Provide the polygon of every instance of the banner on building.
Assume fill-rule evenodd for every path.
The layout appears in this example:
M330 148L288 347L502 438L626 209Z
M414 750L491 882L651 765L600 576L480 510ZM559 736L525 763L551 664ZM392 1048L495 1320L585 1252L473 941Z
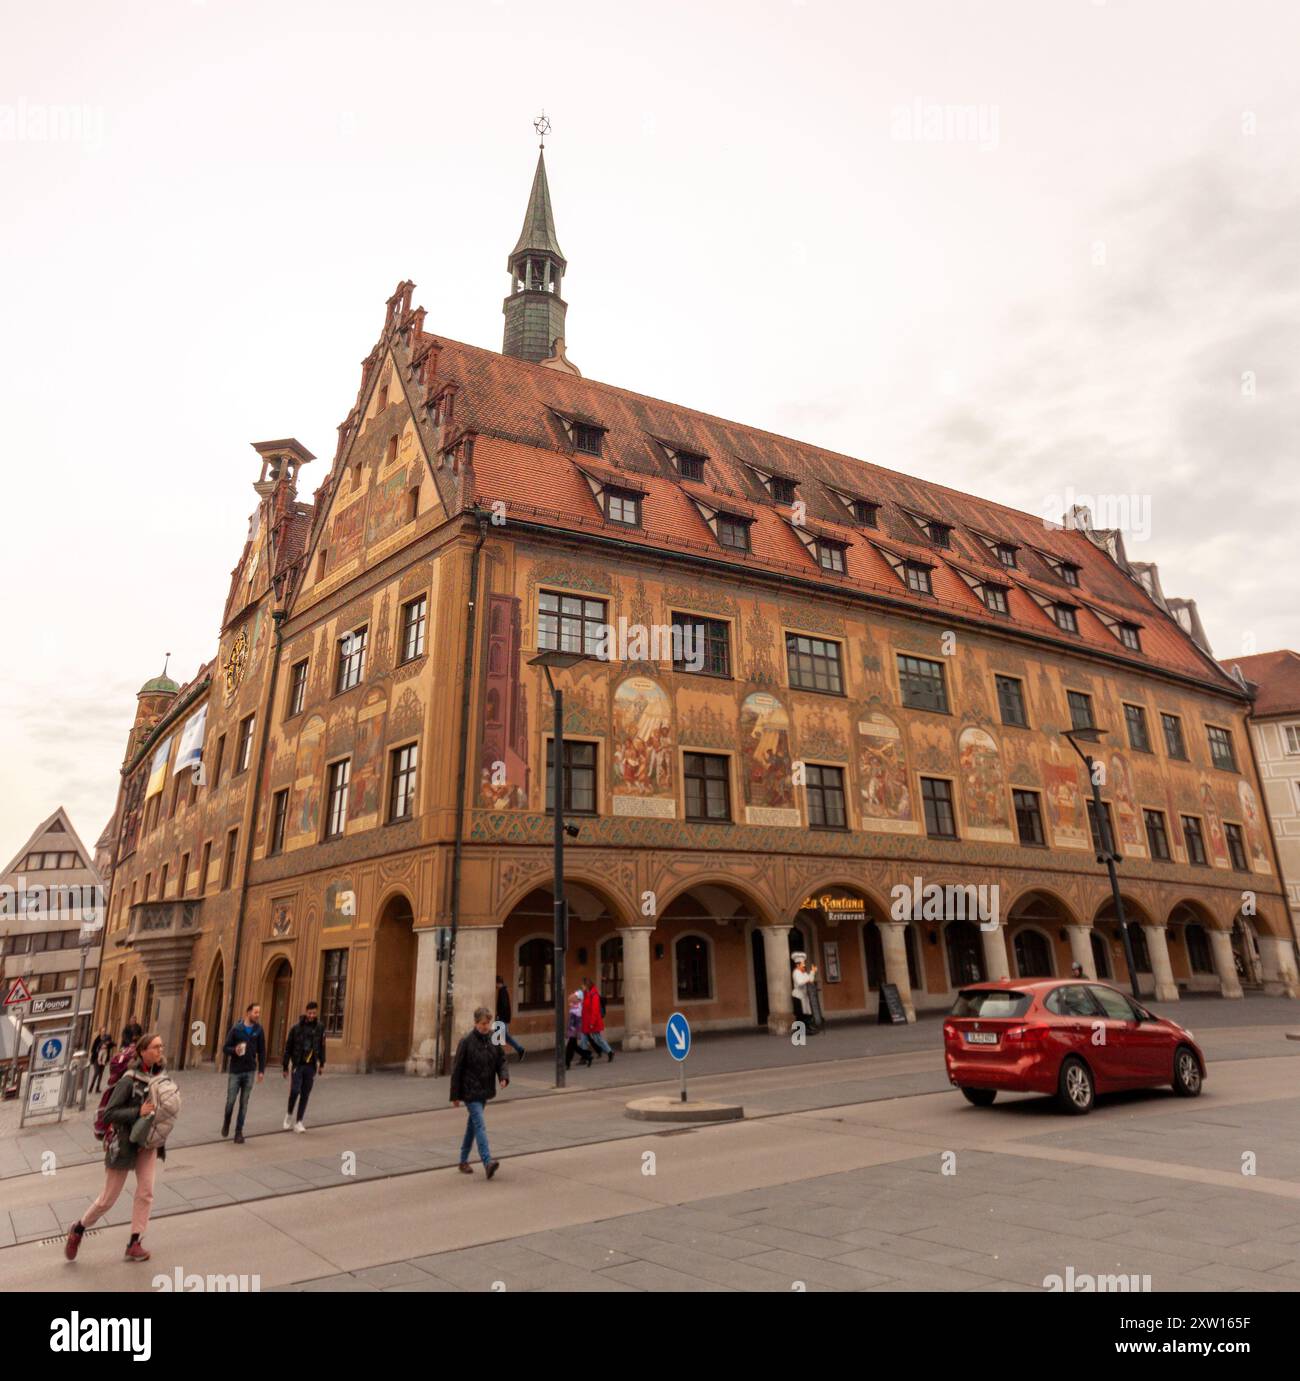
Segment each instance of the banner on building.
M173 769L173 776L188 768L195 766L201 759L205 736L207 701L186 721L181 732L176 760Z
M157 748L153 757L145 794L146 800L163 791L166 780L166 770L172 739L170 734Z

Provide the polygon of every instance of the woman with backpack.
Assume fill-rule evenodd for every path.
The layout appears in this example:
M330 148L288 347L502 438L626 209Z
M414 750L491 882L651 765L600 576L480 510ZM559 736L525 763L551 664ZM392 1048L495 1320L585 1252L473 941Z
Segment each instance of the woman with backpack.
M135 1059L114 1086L103 1115L109 1129L105 1139L106 1179L99 1196L68 1232L64 1256L74 1261L85 1230L99 1220L116 1202L131 1170L136 1178L132 1209L131 1234L125 1253L127 1261L147 1261L150 1257L141 1240L149 1221L157 1161L165 1158L165 1142L179 1110L179 1093L174 1082L164 1073L162 1036L149 1034L137 1040Z

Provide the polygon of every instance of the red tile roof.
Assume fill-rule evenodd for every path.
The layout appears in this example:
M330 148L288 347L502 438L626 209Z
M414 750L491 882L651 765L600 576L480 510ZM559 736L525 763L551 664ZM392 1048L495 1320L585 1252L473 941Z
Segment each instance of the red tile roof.
M1272 652L1221 660L1221 666L1230 673L1238 666L1246 679L1257 684L1260 689L1252 712L1257 716L1294 713L1300 713L1300 653L1284 649Z
M474 432L473 488L466 491L466 505L502 500L509 515L558 529L612 536L637 547L711 558L738 568L789 576L1001 627L1015 626L1070 648L1084 646L1133 663L1191 676L1221 691L1234 685L1152 598L1081 531L1050 528L1042 518L812 445L438 336L437 373L429 392L457 383L456 433ZM846 574L823 571L790 526L791 506L774 503L750 466L794 478L810 524L836 533L848 546ZM643 491L641 530L607 522L579 467L625 477ZM721 547L696 505L695 499L753 519L749 554ZM589 417L605 429L601 459L571 454L555 414ZM990 612L958 573L957 564L1011 587L1011 618ZM876 544L902 557L932 564L933 598L908 591ZM682 480L659 439L707 458L705 484ZM1079 636L1064 633L1028 592L1078 606ZM880 503L877 529L854 525L836 491ZM1142 652L1132 652L1088 607L1141 627ZM909 510L953 525L950 550L940 549L920 531ZM1019 548L1015 571L1003 565L976 532ZM1041 553L1080 568L1080 587L1066 586Z

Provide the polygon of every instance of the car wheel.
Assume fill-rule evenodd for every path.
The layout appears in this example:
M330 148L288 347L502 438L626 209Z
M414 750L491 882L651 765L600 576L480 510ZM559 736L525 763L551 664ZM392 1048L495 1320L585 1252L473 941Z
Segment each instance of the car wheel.
M961 1087L960 1091L967 1101L978 1107L986 1107L992 1105L997 1095L996 1090L979 1088Z
M1092 1072L1082 1060L1071 1055L1063 1062L1059 1077L1058 1096L1064 1110L1073 1115L1082 1115L1091 1111L1095 1100L1095 1085Z
M1180 1045L1174 1052L1174 1071L1172 1086L1177 1095L1189 1098L1199 1096L1202 1089L1202 1076L1200 1066L1195 1053L1187 1045Z

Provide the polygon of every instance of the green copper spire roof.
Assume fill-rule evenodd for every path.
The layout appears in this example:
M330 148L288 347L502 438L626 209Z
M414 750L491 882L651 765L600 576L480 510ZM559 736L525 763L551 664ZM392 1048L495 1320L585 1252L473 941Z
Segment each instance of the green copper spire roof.
M539 156L523 227L517 243L510 256L512 264L516 256L529 251L542 251L551 253L562 261L564 257L558 244L552 211L543 153L539 152Z

